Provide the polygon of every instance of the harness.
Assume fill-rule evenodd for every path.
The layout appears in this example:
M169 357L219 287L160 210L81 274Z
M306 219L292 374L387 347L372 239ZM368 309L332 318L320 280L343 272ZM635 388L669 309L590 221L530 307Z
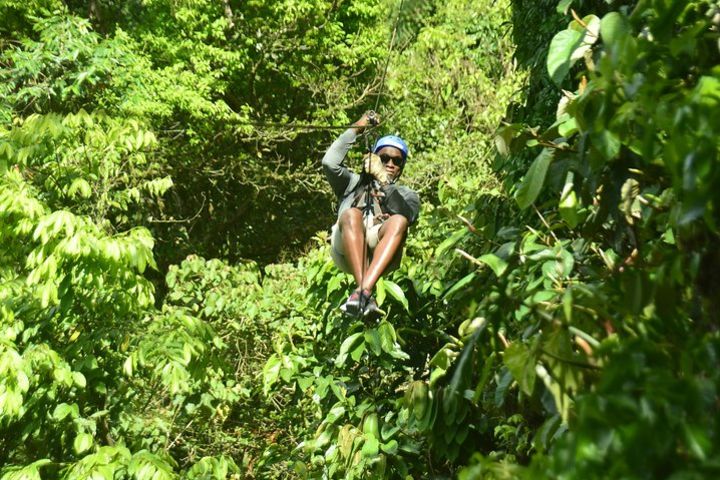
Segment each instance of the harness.
M383 213L381 203L379 199L381 192L379 185L376 181L371 181L364 184L359 184L354 193L354 198L351 206L363 210L363 217L370 217L374 219L373 226L383 222L380 219Z
M378 195L373 197L373 190L380 192L379 185L374 189L376 182L366 169L366 162L363 160L361 178L359 184L356 188L355 196L352 206L359 208L362 203L363 229L363 249L361 282L359 286L361 290L361 296L367 268L368 245L367 230L378 223L382 223L382 211ZM387 72L397 33L398 25L405 0L400 0L400 7L394 24L379 90L374 109L370 111L368 117L373 128L378 124L375 111L378 109L383 92ZM367 153L372 153L369 135L370 131L366 128L363 133ZM391 181L395 183L402 172L402 168L399 175ZM362 306L358 311L358 319L362 314Z

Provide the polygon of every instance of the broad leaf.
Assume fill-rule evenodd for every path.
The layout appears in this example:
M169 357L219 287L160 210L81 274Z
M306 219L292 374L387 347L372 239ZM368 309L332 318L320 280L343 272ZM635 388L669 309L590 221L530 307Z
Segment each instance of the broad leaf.
M558 85L560 85L568 73L573 63L572 57L575 52L582 44L584 36L582 32L570 29L567 29L560 32L552 39L547 59L547 66L548 72L552 80Z
M74 441L73 446L75 453L79 454L83 453L92 447L93 443L93 437L86 433L81 433L76 436Z
M372 457L376 456L379 452L380 444L378 440L375 436L371 435L366 435L365 442L361 451L363 457Z
M395 283L385 279L384 284L386 292L392 297L401 303L405 309L405 310L409 312L409 306L408 301L401 287Z
M344 364L348 354L355 345L358 340L363 334L363 332L360 332L353 334L346 338L341 345L338 355L335 360L335 365L339 367Z
M568 11L574 0L561 0L559 4L557 5L556 10L559 13L565 15L569 12Z
M515 196L517 202L520 208L524 209L530 206L536 199L544 183L548 168L554 157L554 149L545 148L534 160L519 187Z
M452 295L460 290L472 281L476 277L476 272L472 272L465 276L450 287L443 296L443 298L447 299L451 297Z
M630 33L630 27L625 16L617 12L610 12L603 17L600 24L600 34L603 41L607 44L616 44L624 38Z
M568 172L565 185L564 185L559 204L559 211L561 216L568 224L571 228L575 228L579 222L577 197L574 190L574 175L572 172Z
M478 258L478 260L487 265L492 269L496 276L501 277L506 270L508 266L507 262L499 257L493 254L485 254Z
M503 353L503 362L519 385L521 389L526 395L531 396L534 389L536 374L535 365L536 361L529 348L524 345L518 340L509 346Z

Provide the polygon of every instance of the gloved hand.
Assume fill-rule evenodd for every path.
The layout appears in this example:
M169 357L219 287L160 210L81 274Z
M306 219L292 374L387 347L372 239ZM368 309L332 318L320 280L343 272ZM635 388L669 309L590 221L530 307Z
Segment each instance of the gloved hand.
M365 171L369 173L382 185L386 185L389 183L388 174L379 156L373 153L368 153L364 158Z
M360 119L353 124L355 129L358 134L363 132L367 126L377 126L380 122L380 116L376 113L371 110L364 113Z

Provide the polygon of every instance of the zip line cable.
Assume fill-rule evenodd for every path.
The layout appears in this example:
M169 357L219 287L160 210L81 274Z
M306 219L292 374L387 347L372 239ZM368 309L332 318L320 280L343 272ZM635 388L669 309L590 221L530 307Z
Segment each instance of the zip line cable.
M349 124L351 125L309 124L300 124L292 123L272 122L251 121L247 122L239 122L234 125L245 126L270 127L303 130L301 129L316 130L346 130L350 128L356 127L356 125Z
M357 128L357 125L353 124L338 125L326 124L301 124L292 122L288 123L263 121L244 121L242 122L236 122L232 125L243 126L268 127L275 128L281 128L295 130L346 130L350 128ZM368 125L366 128L369 133L381 124L379 123L375 125ZM392 118L395 115L396 111L391 111L386 117L386 119Z
M360 284L358 318L362 315L364 309L363 300L363 286L365 279L367 267L368 246L367 241L367 224L366 217L374 213L372 190L372 179L368 179L368 174L364 160L362 161L361 179L365 179L366 185L364 212L361 217L363 224L363 252L361 270L362 271ZM298 130L345 130L349 128L357 128L357 125L304 124L260 121L237 122L237 126L246 126L280 128ZM381 78L380 85L372 114L378 110L384 90L387 73L394 49L399 24L405 0L400 0L399 8L395 19ZM372 151L369 135L379 124L376 122L364 127L363 135L368 153Z
M362 230L363 234L363 251L361 269L361 276L359 300L358 320L363 313L364 308L363 301L364 283L366 274L368 257L367 228L369 228L369 222L365 218L374 215L374 203L375 199L372 196L372 179L368 177L366 170L366 160L363 160L361 178L365 176L366 186L364 211L361 216L363 226ZM401 0L396 18L394 23L380 85L373 112L377 112L383 92L385 83L386 76L393 51L398 27L404 3L404 0ZM367 151L371 153L369 137L370 131L366 130L364 133ZM369 156L367 162L369 164Z
M376 100L374 111L377 111L384 88L386 76L394 46L395 41L400 18L404 4L404 0L400 0L400 4L393 28L393 29L387 55L380 86Z
M346 130L350 128L356 127L356 125L304 124L275 122L261 121L248 121L246 122L239 122L235 125L247 126L281 128L297 130ZM387 73L397 35L397 31L401 15L405 0L401 0L396 18L394 23L383 72L381 77L381 81L373 110L377 112L383 92ZM364 135L370 133L378 124L367 126Z

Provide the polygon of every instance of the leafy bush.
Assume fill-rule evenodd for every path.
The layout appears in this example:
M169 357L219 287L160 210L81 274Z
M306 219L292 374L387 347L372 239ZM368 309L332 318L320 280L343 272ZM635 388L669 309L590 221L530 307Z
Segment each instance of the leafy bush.
M716 127L711 126L711 106L717 104L717 26L713 23L715 5L702 2L650 2L596 16L578 16L550 42L547 65L551 79L558 83L577 70L577 91L563 93L555 123L544 131L511 124L500 131L498 146L517 163L524 157L511 155L529 145L540 151L522 178L515 177L515 196L520 208L532 207L540 220L515 240L494 288L493 309L500 315L495 322L510 333L502 361L518 388L520 397L547 419L534 434L535 457L525 476L569 478L652 478L672 472L679 478L708 475L718 455L710 439L718 435L712 405L717 383L704 360L717 349L715 300L705 293L712 282L705 269L713 269L717 239L712 196L702 186L714 182L714 169L700 166L717 161ZM521 475L514 466L484 451L464 477ZM544 401L549 393L555 401Z
M406 2L399 13L394 2L146 2L135 7L120 3L4 2L0 9L12 27L0 26L0 243L0 478L427 478L708 478L718 474L718 245L718 134L720 5L708 0L485 2ZM406 136L413 152L403 181L421 191L424 203L399 269L379 282L374 295L389 315L374 324L340 316L337 309L353 286L329 261L327 233L317 233L294 264L266 264L282 250L293 251L321 226L332 221L316 158L330 134L245 125L249 118L345 123L378 94L378 80L396 14L404 23L388 68L382 127ZM208 260L187 252L223 256Z

